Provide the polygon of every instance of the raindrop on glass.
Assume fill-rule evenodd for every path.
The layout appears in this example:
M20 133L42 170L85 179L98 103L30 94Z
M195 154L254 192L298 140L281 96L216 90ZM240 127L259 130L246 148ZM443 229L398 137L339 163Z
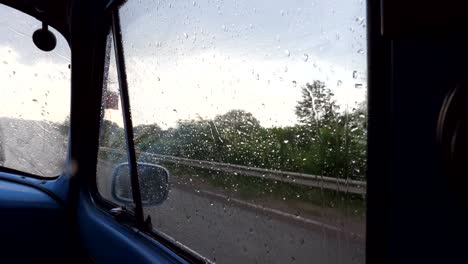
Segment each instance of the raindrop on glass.
M357 25L363 25L364 21L365 21L364 17L356 17L355 21L359 24Z

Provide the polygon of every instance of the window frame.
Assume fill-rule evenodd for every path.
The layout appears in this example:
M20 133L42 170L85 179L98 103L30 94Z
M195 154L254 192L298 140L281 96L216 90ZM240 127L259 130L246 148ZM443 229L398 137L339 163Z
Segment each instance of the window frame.
M104 38L105 54L104 60L110 60L110 52L114 52L115 56L119 90L121 96L122 112L124 116L124 129L126 137L127 156L130 168L134 168L134 172L130 171L133 197L141 206L141 211L135 208L135 212L126 209L101 195L97 186L97 175L96 170L90 181L90 193L94 200L97 208L106 214L114 216L114 219L127 228L135 228L148 239L154 240L166 247L190 263L210 263L210 261L188 247L157 231L151 228L151 221L145 221L136 167L136 151L134 145L133 130L133 126L131 122L131 107L128 92L123 45L121 31L119 9L124 3L119 5L114 3L108 7L110 10L107 18L108 22L107 36ZM102 84L100 88L103 92L103 86L109 71L109 61L104 62L104 70L102 73ZM112 215L111 210L117 208L124 209L117 215ZM102 123L103 114L101 113L100 117L99 130ZM111 37L114 44L112 49L109 41ZM104 102L101 95L100 107L102 107ZM99 150L99 145L96 149L96 155ZM130 155L134 157L132 162ZM95 163L97 166L97 158Z
M114 42L113 48L109 48L106 52L115 52L116 68L118 76L118 83L121 99L124 128L126 139L127 155L130 172L133 198L136 203L135 212L124 210L121 218L115 217L119 223L130 228L135 228L146 238L154 240L166 247L190 263L211 263L211 261L190 248L176 241L169 236L152 229L149 221L145 220L141 198L138 175L135 144L134 146L133 128L131 116L131 103L129 98L128 89L127 74L125 64L125 56L120 19L120 8L126 4L127 0L117 0L112 2L108 7L109 11L109 25L108 37L111 36ZM110 209L121 207L121 206L103 197L97 188L97 175L95 175L93 185L94 192L93 195L99 200L98 202L106 214L110 214ZM368 39L368 44L370 40L370 26L367 30ZM110 70L106 65L104 75ZM368 64L368 72L370 77L370 64ZM141 214L137 207L139 207L138 202L141 207ZM371 85L369 81L368 88L369 92ZM369 5L370 0L366 0L366 4ZM366 236L366 247L368 244L368 240ZM105 103L101 100L101 107ZM367 204L367 212L370 208ZM367 113L369 116L370 108ZM370 50L370 44L367 49ZM366 257L368 251L366 248ZM135 197L136 190L138 193ZM369 145L369 137L367 141ZM368 95L368 100L371 101ZM139 196L139 199L134 198ZM367 12L369 13L369 6ZM369 25L371 21L369 18Z

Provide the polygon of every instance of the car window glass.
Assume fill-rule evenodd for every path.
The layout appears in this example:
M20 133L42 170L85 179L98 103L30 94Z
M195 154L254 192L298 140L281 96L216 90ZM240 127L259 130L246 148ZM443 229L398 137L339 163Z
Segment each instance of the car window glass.
M123 120L122 107L120 101L120 94L115 56L115 52L112 38L112 34L109 35L108 41L104 82L102 100L100 133L96 180L99 194L105 199L124 206L128 209L132 210L133 206L133 202L126 203L122 200L116 199L115 192L116 185L115 176L116 169L123 165L128 164L127 149ZM127 192L127 196L131 197L131 186L130 181L123 182L123 187L128 187L125 191Z
M170 238L215 262L226 263L365 263L365 219L367 115L366 38L365 2L359 0L327 1L208 1L143 1L127 1L121 9L121 23L138 161L164 166L171 174L170 192L166 201L159 205L144 207L145 217L151 216L154 232Z
M67 150L70 104L70 50L67 42L59 32L49 26L49 28L57 38L57 46L50 52L45 52L38 49L32 41L32 33L41 27L41 22L34 18L4 5L0 5L0 147L0 165L39 176L48 177L58 176L62 172Z

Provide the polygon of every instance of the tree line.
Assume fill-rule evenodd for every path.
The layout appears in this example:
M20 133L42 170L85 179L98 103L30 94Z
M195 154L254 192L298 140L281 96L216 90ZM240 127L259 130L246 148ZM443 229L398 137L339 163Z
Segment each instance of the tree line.
M147 152L200 160L204 160L285 171L292 171L325 176L362 180L365 178L366 162L367 135L366 108L365 101L348 109L340 109L334 98L333 92L322 81L314 81L301 87L302 95L295 108L295 113L298 121L297 125L282 127L262 127L259 121L250 113L243 110L233 110L212 119L179 120L176 126L164 130L156 124L145 124L134 127L134 140L137 151ZM120 148L124 146L124 135L123 128L105 119L101 133L100 145L105 147Z

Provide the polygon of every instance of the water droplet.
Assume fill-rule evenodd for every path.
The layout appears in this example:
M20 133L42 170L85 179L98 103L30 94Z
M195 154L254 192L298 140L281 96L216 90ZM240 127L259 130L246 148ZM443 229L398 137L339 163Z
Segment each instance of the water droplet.
M258 72L256 75L256 80L259 80L260 78Z
M284 52L287 57L291 56L290 55L290 52L287 48Z
M289 140L285 140L283 141L285 144L289 143Z
M292 80L293 86L294 87L298 86L297 85L297 82L294 80L293 82Z
M358 50L357 53L360 54L364 54L364 48L363 50L362 48Z
M342 85L342 81L340 80L337 81L337 86L341 86Z
M188 38L188 34L184 32L183 35L186 40Z
M362 84L358 83L356 83L355 86L356 89L360 89L364 86Z
M306 62L308 61L309 57L309 55L305 53L304 53L303 57L303 61Z
M211 200L210 202L210 206L213 206L214 204Z
M354 70L352 74L353 79L357 79L358 77L358 71L356 70Z
M357 25L363 25L363 24L365 20L365 18L363 17L356 17L355 21L359 24Z
M284 68L284 72L288 72L288 67L286 65Z
M339 33L337 33L336 32L335 37L336 40L340 40L341 37Z
M283 16L284 16L285 13L284 10L280 10L280 15Z

